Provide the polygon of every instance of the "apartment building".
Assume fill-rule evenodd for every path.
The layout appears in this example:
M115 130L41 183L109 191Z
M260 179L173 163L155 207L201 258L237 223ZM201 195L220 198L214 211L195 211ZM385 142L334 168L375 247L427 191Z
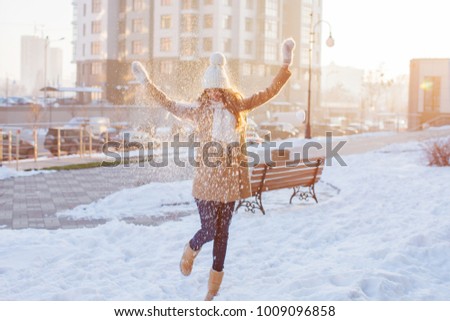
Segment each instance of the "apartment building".
M432 125L441 125L450 123L450 59L433 59L415 59L411 60L410 65L409 100L408 127L411 129L416 129L424 123L428 122Z
M119 55L118 50L119 43L118 38L119 31L117 22L119 14L118 5L118 1L102 0L82 0L78 1L73 1L74 5L76 21L74 22L75 34L75 55L74 60L77 65L77 86L82 87L98 87L102 89L104 93L104 98L115 102L120 96L117 91L117 86L120 86L123 82L120 76L122 70L118 59Z
M175 99L193 99L201 92L201 78L211 52L222 51L227 58L230 77L238 90L247 95L266 87L276 73L282 60L280 47L284 38L292 36L297 42L295 61L292 67L293 75L289 85L277 99L306 106L311 19L313 11L313 21L321 20L322 0L76 0L73 5L76 12L76 45L75 60L78 66L77 83L81 86L97 86L103 88L106 99L118 103L126 101L128 93L132 93L133 81L128 67L134 59L145 63L154 81ZM313 77L316 93L320 87L318 68L320 64L321 34L320 24L315 29L315 41L313 55Z
M50 47L50 43L44 38L36 36L21 36L21 84L25 87L26 93L36 96L40 94L40 89L46 86L58 86L62 80L63 56L62 49Z

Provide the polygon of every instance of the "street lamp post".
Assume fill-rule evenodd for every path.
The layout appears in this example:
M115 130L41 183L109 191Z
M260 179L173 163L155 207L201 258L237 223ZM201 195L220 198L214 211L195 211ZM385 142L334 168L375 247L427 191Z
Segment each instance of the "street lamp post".
M313 11L311 11L310 35L309 50L309 62L308 77L309 75L308 84L308 92L307 111L307 115L305 133L305 139L311 139L311 94L312 72L312 68L313 46L315 38L315 32L316 28L320 23L324 23L328 25L329 29L329 36L325 44L329 47L333 47L335 42L332 36L331 31L331 27L330 23L324 20L320 20L313 24Z
M43 107L46 107L47 87L47 54L48 50L49 38L47 35L45 39L44 52L44 92ZM50 112L50 124L52 115L51 114L51 109Z
M55 40L49 40L48 36L47 35L45 39L44 54L44 92L43 107L46 107L47 89L47 74L48 54L48 49L50 42L62 41L66 38L62 37L62 38ZM49 118L50 128L52 124L52 107L50 104L49 109Z

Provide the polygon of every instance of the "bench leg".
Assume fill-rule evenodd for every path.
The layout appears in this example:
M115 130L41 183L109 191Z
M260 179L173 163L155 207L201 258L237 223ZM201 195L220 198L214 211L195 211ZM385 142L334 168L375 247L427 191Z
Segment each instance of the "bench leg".
M289 203L292 204L292 199L297 195L299 191L299 187L293 187L293 194L291 195Z
M243 200L241 199L240 199L235 208L234 210L235 214L238 210L243 204Z
M262 200L262 193L259 193L254 196L254 200L252 201L246 200L239 200L239 202L237 206L236 207L235 211L236 213L241 206L245 206L245 211L247 212L252 211L250 212L255 213L256 208L257 209L261 211L263 215L265 215L265 211L263 207Z
M259 208L261 211L263 215L265 215L265 211L263 207L262 200L262 193L259 193L259 198L258 196L259 202Z
M306 200L311 197L315 200L316 203L319 203L318 202L314 188L314 185L308 187L308 191L301 191L301 187L300 186L296 187L293 188L293 194L291 195L290 202L288 203L292 204L292 202L293 198L297 196L301 200Z
M314 187L315 185L314 183L313 185L308 188L310 188L310 192L313 198L316 202L317 204L318 202L315 191Z

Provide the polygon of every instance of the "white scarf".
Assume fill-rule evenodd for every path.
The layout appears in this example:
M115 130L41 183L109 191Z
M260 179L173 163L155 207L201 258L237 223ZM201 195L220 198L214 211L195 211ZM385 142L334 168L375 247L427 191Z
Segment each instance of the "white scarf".
M227 143L239 142L239 136L236 130L236 120L233 114L228 111L224 106L223 102L212 102L211 107L213 111L212 139L215 141Z

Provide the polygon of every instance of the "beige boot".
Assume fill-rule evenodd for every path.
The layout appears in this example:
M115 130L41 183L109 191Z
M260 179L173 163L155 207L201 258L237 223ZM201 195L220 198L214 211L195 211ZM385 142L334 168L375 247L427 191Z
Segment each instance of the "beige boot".
M185 276L189 276L191 273L194 261L194 260L200 251L201 250L195 251L190 247L189 243L187 243L184 249L184 250L180 263L180 269L181 273Z
M205 301L211 301L218 293L220 286L221 285L224 273L223 271L219 272L215 271L216 270L211 269L208 284L208 292L205 298Z

